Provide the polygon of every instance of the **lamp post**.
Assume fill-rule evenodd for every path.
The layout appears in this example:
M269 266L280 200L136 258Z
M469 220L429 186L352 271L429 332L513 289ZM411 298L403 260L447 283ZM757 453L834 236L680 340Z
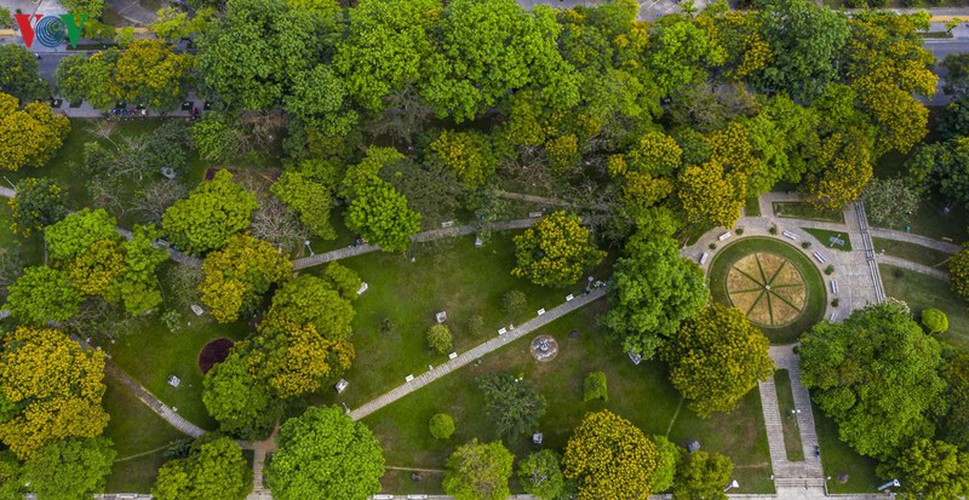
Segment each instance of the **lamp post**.
M310 252L311 256L315 255L310 245L311 244L310 240L306 240L305 239L304 244Z

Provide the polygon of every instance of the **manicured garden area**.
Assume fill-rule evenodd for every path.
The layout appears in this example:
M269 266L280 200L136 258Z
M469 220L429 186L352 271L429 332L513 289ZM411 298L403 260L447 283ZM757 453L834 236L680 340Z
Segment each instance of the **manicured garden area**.
M840 211L829 211L821 210L805 202L774 202L773 209L777 217L813 220L827 222L844 223L844 214Z
M655 360L635 366L597 323L596 315L605 312L605 302L599 301L483 358L481 362L464 368L410 395L364 419L380 439L389 467L443 469L446 458L455 447L475 438L486 441L495 440L493 427L486 413L483 395L476 385L480 376L496 372L511 372L528 380L548 401L547 413L540 419L537 431L543 433L543 447L561 450L575 426L587 412L607 409L631 421L648 435L665 435L681 446L693 440L701 441L702 449L728 454L735 463L734 474L744 492L771 492L769 457L758 392L752 390L731 414L717 414L708 420L701 420L688 409L669 382L665 367ZM424 473L424 482L412 483L409 471L390 471L384 478L384 490L399 493L415 492L432 493L441 491L437 475ZM583 402L583 380L590 371L604 371L608 381L609 401ZM528 346L532 338L542 334L550 335L558 341L559 353L554 360L541 365L530 356ZM450 413L456 420L457 432L449 440L437 440L429 434L427 422L432 415L441 411ZM505 444L520 457L539 448L524 438ZM568 334L578 332L575 340Z
M880 264L879 269L887 296L900 299L908 303L917 318L922 309L931 308L942 310L947 316L949 323L949 332L939 335L940 339L953 345L963 347L969 347L969 310L965 301L956 296L950 289L948 283L926 275L888 265Z
M774 375L774 379L778 402L778 406L781 416L786 453L788 460L793 461L801 461L805 460L800 432L797 421L790 376L788 370L777 370Z
M800 228L814 237L823 246L832 249L846 251L852 251L852 246L851 241L848 234L844 232L833 231L813 228ZM835 243L833 239L840 240L844 243L843 245Z
M802 332L822 318L826 305L827 295L822 277L814 265L799 249L778 240L762 237L747 237L730 244L718 251L710 265L708 281L713 299L724 304L733 305L729 285L731 272L736 273L736 265L743 259L753 254L762 253L772 254L783 258L797 271L804 283L803 307L796 319L789 320L777 327L770 327L768 322L760 321L759 325L774 345L793 343ZM764 291L763 295L778 295L773 291Z

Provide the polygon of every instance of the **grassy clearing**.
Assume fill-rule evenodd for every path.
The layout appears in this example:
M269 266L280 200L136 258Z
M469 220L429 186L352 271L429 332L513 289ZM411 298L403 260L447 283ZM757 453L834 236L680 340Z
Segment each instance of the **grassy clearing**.
M969 348L969 305L950 290L948 283L926 275L884 264L879 264L879 270L888 296L903 300L909 304L917 319L924 308L933 308L941 310L947 314L950 327L949 331L939 336L940 340L965 348Z
M803 461L805 458L803 452L801 437L795 413L795 405L792 392L791 381L788 370L777 370L774 375L774 379L778 401L779 409L781 416L786 453L788 460L793 461Z
M813 220L838 223L844 223L843 211L828 211L820 210L809 204L804 202L774 202L773 209L777 217Z
M148 492L157 477L157 471L164 462L161 449L174 440L185 436L158 416L119 384L110 379L106 379L107 389L104 399L104 405L111 418L104 435L113 440L118 455L107 484L105 492L114 493Z
M535 315L539 308L549 309L563 302L567 294L581 292L586 282L558 290L538 287L510 274L515 264L512 239L514 233L494 233L486 246L475 248L473 236L445 240L416 246L406 254L373 253L340 261L344 265L355 270L370 287L355 303L356 312L353 341L358 355L345 377L351 384L338 398L330 386L313 400L344 403L353 408L403 383L406 375L423 373L431 365L439 365L447 360L447 356L433 352L426 345L425 335L438 311L447 311L447 323L454 336L454 351L463 352L491 338L503 326L518 324ZM524 291L528 304L522 314L508 314L502 304L503 295L512 290ZM605 263L589 274L603 280L608 274L609 258ZM478 331L471 330L469 323L474 316L480 316L483 327ZM307 270L312 273L322 273L324 266ZM390 329L380 327L389 321Z
M905 260L944 270L948 268L948 261L951 256L950 254L916 244L912 243L878 238L873 238L873 242L876 252L885 254L901 258Z
M821 454L821 458L825 476L830 479L826 482L830 494L874 493L880 482L875 473L876 461L858 454L839 438L837 427L834 421L824 415L817 406L812 403ZM842 484L838 479L841 474L847 474L847 481Z
M493 429L485 413L483 396L477 387L477 378L492 372L511 372L521 375L535 385L548 401L548 409L536 430L544 434L543 447L562 450L572 430L587 412L607 409L630 420L650 435L666 435L681 446L692 440L699 440L704 449L728 454L736 462L735 475L745 492L767 493L773 491L770 475L769 456L758 392L752 390L731 414L719 414L708 420L701 420L689 410L669 383L665 367L657 362L645 362L638 366L632 364L596 321L596 315L605 312L605 302L599 301L550 324L540 331L519 340L367 417L364 422L372 428L383 446L388 466L442 469L447 457L456 447L475 437L487 441L495 440ZM439 474L425 473L421 483L412 483L409 472L391 471L384 478L384 491L392 493L440 492ZM539 334L548 334L557 339L560 348L557 358L544 365L534 361L527 350L531 340ZM588 372L605 371L608 382L610 401L583 402L583 381ZM428 419L436 412L448 412L456 419L457 433L445 442L434 439L427 429ZM505 444L520 457L538 449L527 437ZM568 336L572 331L580 332L576 340Z
M762 215L760 208L759 201L759 197L751 197L746 200L745 209L745 215L749 217L758 217Z
M844 232L832 231L820 229L808 228L800 228L811 235L823 246L830 249L845 251L852 251L852 245L848 234ZM843 241L845 245L838 245L831 243L831 238L836 238Z
M807 302L800 316L793 323L777 328L760 327L773 344L787 344L795 342L800 334L822 318L826 306L827 294L822 277L810 259L798 249L781 241L764 237L746 237L728 245L716 253L707 278L713 299L724 304L732 305L727 291L728 274L731 268L745 256L759 252L768 252L784 257L798 270L804 280L807 293Z
M969 211L966 207L956 204L949 205L941 195L933 195L925 198L912 218L910 225L911 232L937 239L949 238L958 244L967 241L968 234L966 221L969 220ZM905 227L891 229L905 230Z

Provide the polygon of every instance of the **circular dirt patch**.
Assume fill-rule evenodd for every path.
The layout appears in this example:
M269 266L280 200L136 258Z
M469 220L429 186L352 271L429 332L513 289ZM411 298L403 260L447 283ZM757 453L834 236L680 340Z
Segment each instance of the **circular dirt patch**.
M743 311L751 321L759 326L780 327L793 323L803 311L806 303L806 289L803 277L789 260L776 254L767 252L758 252L743 257L734 263L728 272L726 288L731 304Z
M227 338L220 338L210 342L204 346L198 357L198 364L200 369L203 374L207 373L213 366L225 360L229 353L230 349L234 344L232 340Z
M787 344L795 342L800 334L822 319L827 303L827 293L821 274L810 258L799 249L782 241L765 237L746 237L729 244L718 251L711 263L708 278L713 299L724 304L738 307L763 331L774 344Z

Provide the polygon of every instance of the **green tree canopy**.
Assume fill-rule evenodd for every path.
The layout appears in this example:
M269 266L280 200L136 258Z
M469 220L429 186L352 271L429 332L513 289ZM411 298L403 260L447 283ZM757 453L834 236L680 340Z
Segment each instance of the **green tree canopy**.
M66 188L49 178L45 177L29 177L19 181L16 185L16 196L7 201L12 213L12 223L10 227L12 232L19 235L26 236L64 218L67 214L68 201Z
M410 237L421 230L421 215L408 207L407 199L390 184L373 176L364 181L364 185L359 188L346 213L346 223L348 228L359 233L368 241L380 246L382 250L389 252L399 252L405 250L410 242Z
M716 453L710 453L700 450L695 452L688 454L682 464L678 467L673 487L673 498L692 499L696 498L711 499L727 499L724 489L730 484L733 470L733 464L729 457Z
M659 346L678 331L681 322L698 313L710 297L702 271L696 264L680 257L676 241L670 236L640 231L631 238L625 247L624 256L617 260L609 289L610 308L605 320L606 326L623 340L623 350L640 354L645 359L652 358Z
M92 210L86 207L79 211L69 214L60 221L50 225L44 230L44 238L47 244L48 253L52 259L63 261L73 259L84 253L96 242L105 240L112 241L117 241L122 238L116 230L117 221L103 209Z
M536 497L549 500L559 498L565 491L565 479L560 467L560 456L550 448L529 454L524 460L519 461L517 474L521 485L525 492Z
M72 284L69 276L62 271L46 266L25 267L22 275L8 287L7 306L13 316L25 323L42 325L49 321L61 322L71 318L79 312L83 298L81 294Z
M888 464L884 464L878 468L879 476L900 478L902 491L926 498L959 498L969 494L969 452L960 450L954 445L941 441L924 438L916 441L905 449Z
M23 482L31 484L29 490L40 498L75 499L79 500L91 497L92 494L103 492L106 485L106 478L111 471L116 453L112 448L113 444L109 439L101 437L86 439L65 439L54 442L39 449L24 463L22 475Z
M526 381L511 374L493 374L483 377L479 382L479 387L484 393L488 414L495 426L496 435L500 438L508 437L514 439L531 433L536 428L538 419L544 415L547 404L545 398L541 395Z
M202 399L208 413L219 422L219 429L232 436L244 439L254 439L268 435L276 421L279 405L266 386L250 373L246 359L238 347L234 347L227 359L215 365L205 376L203 383L204 391Z
M510 494L508 480L512 473L514 455L499 441L488 443L479 443L475 437L471 442L456 449L447 460L446 470L442 484L445 492L459 500L499 500L507 498Z
M49 90L47 81L40 76L38 60L25 47L15 44L0 45L0 67L6 68L0 76L0 92L9 94L24 102L45 98Z
M258 206L254 196L232 180L232 174L224 170L219 170L211 181L204 181L186 198L176 202L164 212L162 225L164 230L174 244L184 251L197 255L221 248L227 244L230 236L249 227L251 213Z
M517 265L512 271L513 275L527 278L534 283L542 286L563 287L575 284L582 276L586 269L596 265L605 257L605 252L596 248L589 230L583 227L579 216L562 211L557 211L541 218L536 224L514 239Z
M198 500L215 498L236 499L241 500L249 493L251 486L251 471L239 444L227 437L201 437L193 443L187 457L168 461L160 469L151 495L162 500L179 500L183 499Z
M275 498L283 500L313 498L335 498L361 500L380 491L380 479L384 472L384 460L380 446L370 430L360 422L355 422L338 407L311 407L301 416L287 420L281 427L276 439L278 447L266 469L266 483Z
M661 357L669 363L671 383L689 402L690 408L702 418L710 417L713 412L728 412L734 409L737 402L760 382L768 380L773 375L773 363L769 355L769 341L759 329L750 323L743 311L713 302L694 317L681 324L678 334L672 337L661 350Z
M931 418L943 411L939 398L946 386L939 374L942 348L938 341L924 333L903 303L889 301L856 311L841 324L824 322L814 326L801 340L802 382L820 408L838 424L840 438L861 454L886 460L912 440L930 436L935 431Z

